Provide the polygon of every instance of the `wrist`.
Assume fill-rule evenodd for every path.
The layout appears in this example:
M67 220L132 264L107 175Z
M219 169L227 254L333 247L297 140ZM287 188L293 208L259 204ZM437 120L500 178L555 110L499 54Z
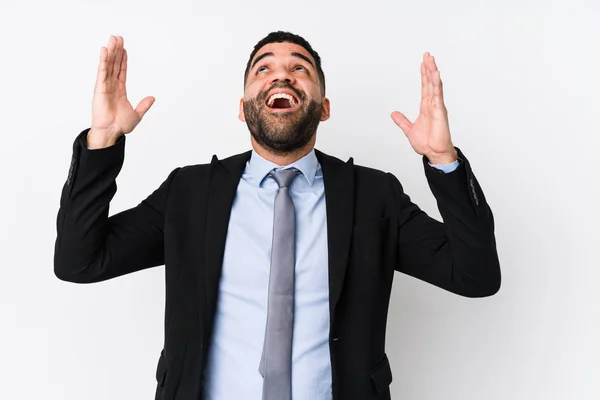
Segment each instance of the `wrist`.
M434 165L441 165L450 164L454 162L458 159L458 155L456 149L453 147L450 151L442 153L435 153L427 154L426 156L430 163Z
M87 135L86 139L87 147L90 149L100 149L104 148L109 147L115 144L122 135L109 130L99 130L91 128Z

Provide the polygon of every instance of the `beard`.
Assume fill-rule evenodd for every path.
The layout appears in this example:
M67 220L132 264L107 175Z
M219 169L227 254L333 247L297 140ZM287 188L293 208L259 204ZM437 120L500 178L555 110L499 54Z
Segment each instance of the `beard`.
M314 100L307 101L305 94L285 83L275 84L269 91L260 92L255 98L243 102L243 106L246 122L252 136L260 146L277 155L285 155L303 148L309 143L315 134L320 121L322 104ZM266 105L266 95L271 89L285 88L293 91L301 104L300 108L294 112L282 113L271 113Z

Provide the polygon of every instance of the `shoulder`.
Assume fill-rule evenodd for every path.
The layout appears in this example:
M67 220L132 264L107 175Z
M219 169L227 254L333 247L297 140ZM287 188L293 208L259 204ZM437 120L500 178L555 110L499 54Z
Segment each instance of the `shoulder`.
M212 160L207 163L187 165L176 168L176 179L186 181L193 180L198 182L199 181L207 180L217 169L224 169L230 172L237 173L241 173L250 157L251 151L248 151L243 153L233 155L223 159L219 159L216 155L213 155Z
M351 156L346 162L336 157L329 155L318 150L315 150L320 163L332 168L341 168L342 166L346 166L346 168L351 168L356 179L365 180L374 180L379 183L385 181L389 181L391 174L384 171L366 166L355 164L353 159Z

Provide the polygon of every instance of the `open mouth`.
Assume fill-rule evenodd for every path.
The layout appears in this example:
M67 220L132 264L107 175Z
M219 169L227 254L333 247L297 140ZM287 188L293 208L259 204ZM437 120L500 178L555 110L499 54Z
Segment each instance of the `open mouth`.
M267 99L266 104L268 107L274 110L286 111L295 109L299 104L298 99L294 96L288 93L274 93Z

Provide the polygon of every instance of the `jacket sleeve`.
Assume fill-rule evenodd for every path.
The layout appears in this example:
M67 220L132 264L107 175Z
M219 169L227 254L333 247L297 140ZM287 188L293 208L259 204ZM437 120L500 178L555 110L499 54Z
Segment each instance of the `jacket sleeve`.
M501 282L501 274L494 233L494 219L480 186L475 177L468 161L457 147L460 163L457 169L449 173L445 173L428 165L428 160L424 157L423 162L429 186L437 201L438 208L444 222L442 223L430 217L410 200L409 196L405 194L399 181L390 174L399 220L399 252L397 270L457 294L469 297L483 297L493 295L499 290Z
M87 129L76 138L73 148L73 154L67 180L63 187L57 219L57 236L55 244L54 265L55 275L62 280L78 283L89 283L102 281L143 269L164 264L164 247L163 234L164 214L169 186L178 169L174 170L160 187L137 206L108 218L109 204L117 189L115 180L123 165L125 142L124 136L114 145L103 149L89 150L86 145Z

